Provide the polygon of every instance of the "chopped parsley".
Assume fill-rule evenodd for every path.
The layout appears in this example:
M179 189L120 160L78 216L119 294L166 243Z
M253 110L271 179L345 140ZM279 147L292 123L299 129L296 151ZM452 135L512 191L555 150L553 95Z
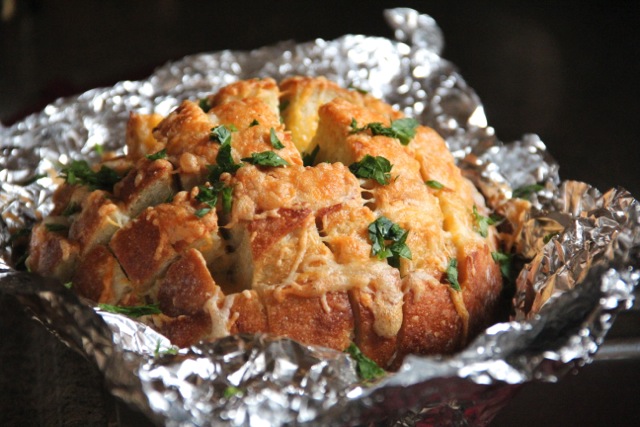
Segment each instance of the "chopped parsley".
M429 180L424 183L427 185L427 186L433 189L439 190L444 188L445 187L443 184L436 180Z
M231 187L226 186L222 189L221 194L222 194L223 210L226 213L230 213L232 209L233 195L233 188Z
M290 104L290 101L288 100L283 100L279 105L279 111L282 112L286 109L287 109Z
M215 183L219 181L222 174L226 172L232 174L233 174L243 165L240 163L235 163L231 153L231 148L230 137L228 142L223 143L220 148L216 157L217 164L213 166L209 166L210 173L209 174L209 182Z
M270 128L270 141L272 146L276 149L280 149L284 148L284 146L278 137L274 128Z
M353 90L361 94L365 95L369 93L367 90L360 88L351 83L348 87L348 89Z
M212 108L208 98L203 98L201 99L200 99L198 104L201 109L206 113Z
M250 122L249 127L253 127L258 125L260 124L257 119L253 119L251 123Z
M213 208L217 203L218 197L218 193L221 189L219 185L217 185L213 187L205 186L198 186L199 192L195 198L199 201L207 204ZM222 184L221 182L217 184Z
M233 386L229 386L224 390L223 395L223 397L227 399L228 399L235 396L241 396L243 393L241 389L237 387Z
M400 257L407 259L412 259L412 255L410 250L406 243L408 232L404 230L397 224L382 215L368 226L368 230L369 238L372 243L372 255L376 256L380 259L384 259L389 258L389 264L394 267L399 267ZM387 245L387 240L392 243Z
M223 145L231 143L231 134L232 130L224 125L219 125L211 128L209 138L212 141L216 141Z
M546 244L554 238L554 237L559 235L561 233L557 232L552 232L554 233L550 233L544 236L543 241L544 244Z
M446 271L447 280L452 288L457 291L461 291L460 285L458 281L458 264L457 259L453 258L450 261Z
M178 348L174 346L169 347L164 349L161 349L161 341L162 340L158 339L155 350L154 351L154 357L157 358L161 356L168 355L174 355L178 354Z
M67 232L69 228L67 225L62 224L50 223L46 223L45 226L46 230L50 232L62 233L66 233Z
M243 158L242 160L248 163L255 164L253 165L272 167L288 166L290 164L277 154L271 151L267 151L263 152L257 153L252 153L251 157Z
M70 216L81 211L81 207L78 203L70 202L61 213L62 216Z
M314 149L309 153L304 152L302 156L303 160L303 165L306 166L312 166L315 164L315 160L320 149L319 145L316 145Z
M352 342L345 351L347 353L356 361L356 370L360 378L366 381L371 381L383 376L387 373L384 370L372 360L363 354L359 348Z
M158 304L143 305L135 306L119 306L107 304L98 304L99 308L107 312L126 315L132 317L138 317L147 315L158 314L162 314Z
M351 133L356 133L368 130L370 130L373 135L380 135L398 139L403 145L407 145L415 135L418 123L415 119L409 118L404 118L391 121L391 127L386 127L381 124L383 123L376 122L370 123L362 127L358 127L357 121L352 117L351 126Z
M112 191L115 184L122 179L113 169L104 166L97 172L93 171L87 162L83 160L75 160L69 165L61 170L61 175L69 185L87 185L91 190L102 189L100 190Z
M476 205L473 205L473 214L474 220L476 224L475 230L483 237L487 237L488 233L488 226L499 224L502 220L502 218L496 215L492 215L488 217L482 215L478 213Z
M216 206L220 193L222 193L223 203L223 208L226 213L231 212L232 195L233 189L220 180L221 175L224 173L234 174L242 165L242 163L235 163L231 150L231 136L229 131L223 125L213 129L212 133L217 129L216 134L222 142L216 157L216 165L209 166L209 174L208 179L212 186L199 186L199 192L195 199L207 204L212 208ZM212 209L208 208L204 208L194 212L200 219Z
M195 211L194 215L199 218L202 218L212 210L212 208L208 207L207 207Z
M227 213L231 212L233 188L225 185L223 182L219 181L211 186L198 186L199 191L197 196L195 198L200 202L208 204L211 208L215 208L218 201L218 197L222 194L223 208L224 212ZM196 216L200 217L200 218L211 210L207 208L203 208L195 212Z
M385 157L379 156L374 157L368 154L363 159L350 165L349 169L357 178L373 179L382 185L389 184L391 177L390 172L392 168L392 164Z
M74 284L70 281L71 282L67 282L63 284L64 287L68 289L72 289L73 285Z
M530 194L536 193L544 189L544 186L537 184L533 184L517 188L512 192L512 197L515 198L527 199L532 195Z
M104 146L101 144L96 144L93 148L96 153L101 156L103 155L104 151Z
M166 153L166 149L163 149L153 154L147 155L146 154L146 158L150 160L154 160L165 159L167 155Z
M499 264L501 273L504 278L510 280L511 278L511 267L513 255L512 254L508 254L501 252L491 252L493 260Z
M26 186L30 185L38 181L39 179L47 177L47 175L45 174L37 174L32 177L28 179L24 182L19 185Z

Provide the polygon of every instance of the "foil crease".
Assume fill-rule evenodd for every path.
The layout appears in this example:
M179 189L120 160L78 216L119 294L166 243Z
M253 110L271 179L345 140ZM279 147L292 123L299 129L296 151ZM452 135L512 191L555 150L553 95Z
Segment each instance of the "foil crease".
M625 189L612 189L603 193L585 183L559 180L558 167L537 135L525 135L521 140L504 145L488 124L479 98L449 62L439 56L444 42L441 30L430 16L402 8L384 11L397 40L349 34L334 41L321 40L300 44L291 41L246 52L226 51L189 56L163 66L143 81L125 81L54 102L43 110L10 127L0 127L0 292L12 293L57 337L92 360L103 373L111 392L158 423L171 426L202 425L487 425L518 387L530 381L557 381L566 371L590 361L619 311L630 307L640 275L640 205ZM13 269L22 249L13 236L49 212L57 168L73 159L98 160L97 148L122 152L125 124L130 111L167 114L184 99L197 99L239 79L270 76L278 80L295 74L323 75L345 86L357 87L383 99L442 134L464 172L484 194L492 208L505 215L510 246L524 265L517 276L511 321L494 324L457 355L449 356L408 356L399 370L373 383L358 381L353 361L346 354L265 335L229 337L174 352L169 341L140 322L94 308L55 282ZM528 200L512 199L513 189L532 184L542 185Z

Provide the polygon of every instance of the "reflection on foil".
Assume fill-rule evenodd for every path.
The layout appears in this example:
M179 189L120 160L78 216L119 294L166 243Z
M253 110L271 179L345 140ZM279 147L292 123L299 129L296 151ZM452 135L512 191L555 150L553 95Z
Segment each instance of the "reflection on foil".
M590 361L619 310L630 307L640 275L640 205L622 188L601 193L585 183L560 181L557 166L538 137L530 134L511 144L501 143L487 124L481 102L450 63L439 56L443 43L441 31L430 17L409 9L395 9L384 12L399 41L350 34L334 41L319 40L302 44L288 42L247 52L228 51L190 56L162 67L145 81L128 81L58 101L10 128L0 127L0 243L0 291L13 294L64 342L88 356L103 372L110 391L160 424L173 425L416 425L486 425L519 386L531 380L555 381L571 368ZM490 205L507 219L501 229L506 246L526 261L516 281L512 320L491 326L463 351L451 357L408 357L399 370L372 384L358 381L352 360L344 354L265 335L231 337L170 353L171 344L158 333L129 318L94 310L58 284L12 269L21 254L16 232L49 212L56 171L73 159L97 160L96 147L120 151L124 145L124 127L130 110L167 114L185 98L197 99L239 79L268 76L278 79L297 74L326 76L344 86L354 86L371 92L444 135L461 168L485 195ZM539 185L526 199L511 198L517 188Z

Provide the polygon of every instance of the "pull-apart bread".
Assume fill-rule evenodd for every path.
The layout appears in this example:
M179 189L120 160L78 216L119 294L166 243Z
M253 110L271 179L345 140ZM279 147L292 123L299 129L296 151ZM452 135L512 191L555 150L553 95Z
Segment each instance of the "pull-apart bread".
M265 332L342 350L354 342L364 353L384 367L397 366L405 354L450 353L457 350L492 321L502 284L499 266L491 256L497 245L495 228L482 221L488 213L481 195L461 174L443 140L432 129L421 126L373 96L342 88L323 78L293 77L279 83L267 78L236 82L201 100L185 101L166 117L131 113L126 135L127 155L105 159L97 166L75 161L61 172L65 181L54 194L55 210L34 228L27 265L32 271L61 279L79 294L97 302L121 306L157 305L161 313L144 318L180 346L233 334Z

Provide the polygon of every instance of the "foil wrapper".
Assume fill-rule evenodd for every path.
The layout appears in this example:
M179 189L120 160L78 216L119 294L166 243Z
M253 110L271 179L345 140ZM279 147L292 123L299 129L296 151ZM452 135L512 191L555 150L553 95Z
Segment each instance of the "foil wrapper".
M558 167L537 135L526 135L519 141L503 144L488 124L480 100L451 63L442 58L443 34L431 17L406 8L384 11L397 40L356 35L299 44L286 42L247 52L226 51L194 55L161 67L145 80L121 82L112 87L95 89L74 97L61 99L11 127L0 127L0 291L14 295L57 337L92 360L101 371L111 392L158 423L171 426L196 425L486 425L520 385L536 380L555 381L572 368L590 362L619 311L631 306L640 275L640 204L620 187L603 193L585 183L559 180ZM399 370L371 383L358 380L354 363L346 354L267 335L234 336L177 350L165 338L136 320L98 310L52 280L14 269L20 255L15 232L30 225L49 212L56 169L74 159L98 160L97 147L122 152L128 111L168 113L184 99L197 99L239 79L270 76L278 80L295 74L325 76L341 84L366 90L436 130L445 138L460 167L486 196L490 206L507 217L506 239L522 265L515 284L512 319L491 326L462 351L452 356L408 356ZM541 185L528 201L512 198L513 190L531 184Z

